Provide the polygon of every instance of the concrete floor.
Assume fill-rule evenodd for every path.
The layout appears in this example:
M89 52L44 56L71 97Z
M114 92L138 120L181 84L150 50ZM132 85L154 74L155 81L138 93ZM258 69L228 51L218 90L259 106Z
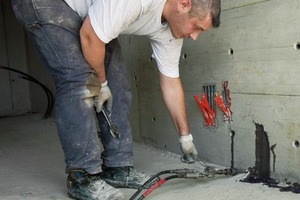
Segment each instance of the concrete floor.
M69 199L66 191L66 175L64 172L64 160L62 151L57 137L54 119L41 120L42 115L35 114L23 116L4 118L0 118L0 200L65 200ZM271 188L261 184L254 184L242 183L238 181L245 177L245 174L238 175L229 177L221 176L213 178L195 179L174 179L167 182L152 193L145 199L154 200L172 200L176 199L199 200L226 200L230 199L257 200L280 200L284 199L295 200L300 198L300 194L296 194L289 192L281 192L277 189ZM200 163L189 165L181 163L179 159L180 155L174 154L164 151L155 149L146 145L135 143L134 145L135 167L139 170L150 174L154 174L163 170L172 169L192 168L202 171L204 170ZM131 197L136 190L122 189L127 199Z

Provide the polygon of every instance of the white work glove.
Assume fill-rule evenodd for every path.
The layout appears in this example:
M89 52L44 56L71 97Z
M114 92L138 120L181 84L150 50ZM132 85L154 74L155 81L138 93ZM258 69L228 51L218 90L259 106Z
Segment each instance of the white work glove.
M184 155L183 156L181 160L186 163L191 164L189 163L194 163L197 158L198 153L196 149L194 144L193 143L193 138L191 134L184 136L180 136L179 140L181 147L181 149Z
M107 111L111 112L112 104L112 97L111 92L107 84L109 83L106 81L103 83L101 83L101 87L100 90L99 95L94 98L94 105L96 109L96 110L99 114L102 110L103 105L106 101L106 107Z

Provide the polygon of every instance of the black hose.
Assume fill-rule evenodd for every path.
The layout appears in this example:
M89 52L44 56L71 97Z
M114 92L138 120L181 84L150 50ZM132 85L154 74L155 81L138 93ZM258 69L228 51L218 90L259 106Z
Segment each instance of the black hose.
M20 76L20 78L33 82L41 86L44 91L45 91L47 98L47 103L48 101L47 108L44 114L43 119L46 119L50 117L52 112L54 102L53 104L53 96L50 90L45 86L39 82L37 82L34 80L30 78L24 76Z
M33 77L23 72L13 68L7 67L0 65L0 68L7 70L13 71L22 75L23 76L18 76L18 77L35 83L39 85L43 89L47 96L47 100L48 104L47 103L47 108L44 114L43 119L46 119L50 117L52 112L54 103L53 96L50 90L43 84L39 81Z
M166 171L162 171L152 176L137 190L129 200L134 200L142 190L149 186L149 185L154 179L159 178L160 175L171 173L174 173L174 170L164 170Z
M157 188L169 180L177 178L179 178L179 176L177 175L173 175L169 176L159 181L158 183L154 185L146 191L137 199L140 200L141 200L145 198Z
M178 178L190 178L194 179L197 178L212 177L216 174L221 175L232 175L232 176L242 172L234 168L226 168L217 170L216 171L214 167L210 166L206 166L205 171L202 173L193 169L182 169L168 170L162 171L152 176L135 192L129 200L134 200L139 194L143 189L146 189L146 187L151 186L147 191L143 193L143 194L138 200L144 199L147 196L153 191L161 185L165 183L167 181L171 179ZM162 179L161 180L159 176L164 174L174 174L176 175L171 175L165 178ZM153 179L158 179L158 180L154 185Z

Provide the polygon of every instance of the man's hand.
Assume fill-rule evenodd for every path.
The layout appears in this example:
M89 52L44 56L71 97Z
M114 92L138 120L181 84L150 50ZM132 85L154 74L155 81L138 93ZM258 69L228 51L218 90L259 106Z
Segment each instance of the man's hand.
M103 82L105 83L101 83L101 87L100 90L99 95L94 98L94 105L96 108L96 110L99 114L102 110L103 105L106 101L106 109L110 112L111 112L112 106L112 96L109 88L107 84L107 81Z
M179 141L181 145L181 149L184 155L182 159L182 161L187 163L189 164L194 162L197 158L198 153L196 149L194 144L193 143L193 138L191 134L184 136L180 136Z

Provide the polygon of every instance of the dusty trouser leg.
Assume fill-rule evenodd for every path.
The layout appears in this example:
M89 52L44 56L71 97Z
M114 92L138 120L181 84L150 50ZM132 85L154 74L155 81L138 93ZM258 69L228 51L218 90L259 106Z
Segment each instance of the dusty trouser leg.
M55 108L58 134L64 152L67 172L76 168L81 168L91 174L97 173L101 171L100 144L98 137L93 104L93 93L88 85L89 77L91 78L92 69L86 62L82 55L80 45L79 32L82 22L81 18L61 0L12 0L12 6L19 21L24 25L38 50L46 67L54 78L56 86L56 103Z
M133 188L140 188L150 177L148 175L138 171L133 168L133 154L131 130L129 122L129 111L132 97L131 94L129 78L126 68L125 68L121 54L121 48L116 38L106 46L106 52L105 63L108 82L113 98L113 104L111 116L112 121L117 127L121 138L114 138L110 133L109 126L102 113L97 114L100 128L101 130L101 140L104 147L104 150L102 154L103 164L103 171L101 174L101 178L114 187Z
M100 154L101 151L98 139L93 105L93 99L91 98L91 91L84 81L84 83L76 83L72 82L68 83L58 83L57 86L56 118L60 140L65 154L66 170L67 172L75 168L85 169L88 173L93 174L97 173L101 171L100 167L101 163Z
M108 82L109 87L112 93L113 99L113 104L111 116L112 121L117 127L120 134L120 138L115 138L110 134L109 127L102 113L97 114L99 125L101 132L101 139L104 149L103 154L102 152L103 165L107 167L116 167L133 166L133 158L132 141L131 130L129 122L129 111L132 99L129 78L127 70L124 64L123 59L121 53L121 48L116 38L115 40L106 45L106 55L105 60L106 74Z

